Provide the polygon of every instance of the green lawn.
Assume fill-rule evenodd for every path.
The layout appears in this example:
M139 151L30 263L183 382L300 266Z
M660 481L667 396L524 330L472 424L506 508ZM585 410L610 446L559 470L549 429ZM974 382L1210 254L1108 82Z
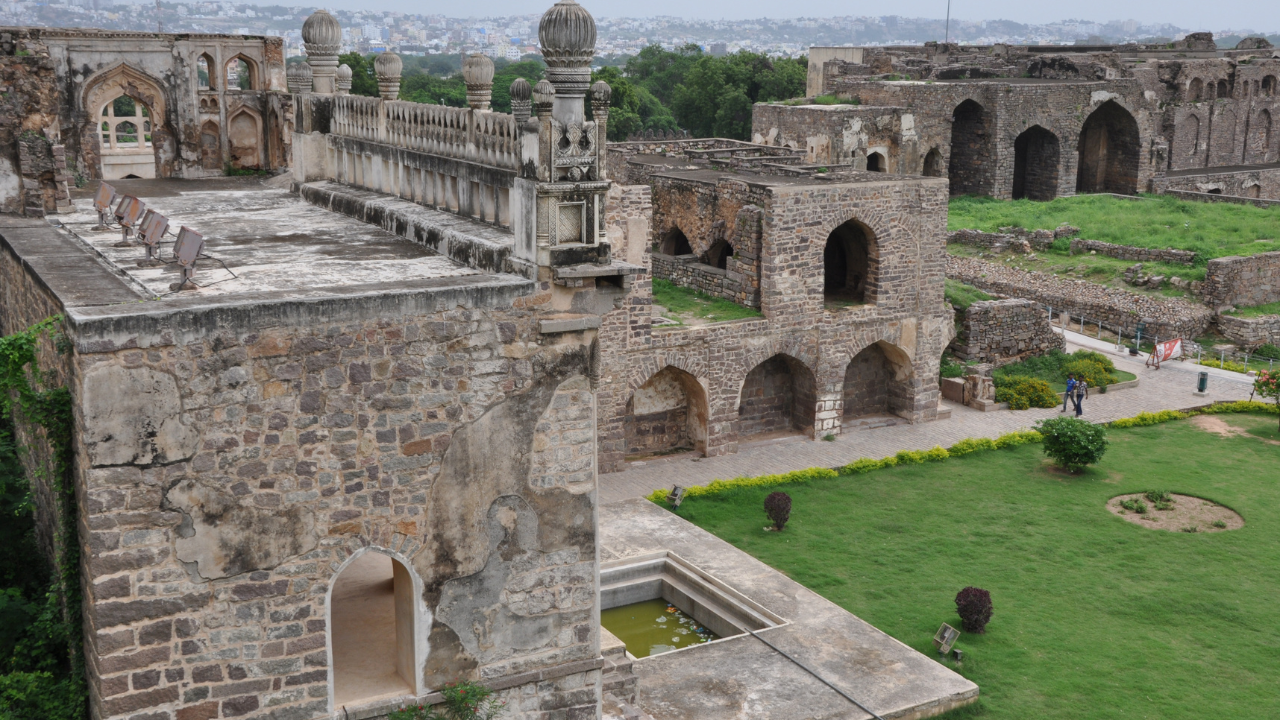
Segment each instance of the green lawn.
M1141 247L1184 249L1201 253L1205 259L1230 255L1249 255L1280 249L1280 208L1258 208L1253 206L1185 201L1166 196L1148 196L1140 201L1105 196L1085 195L1040 202L1025 200L1007 201L971 196L958 197L950 200L948 225L951 230L973 228L995 233L1001 226L1020 226L1030 229L1053 229L1064 223L1079 227L1083 238Z
M692 320L703 319L715 322L763 317L762 313L758 310L737 304L728 300L712 297L704 293L675 285L669 281L655 278L652 282L654 304L659 305L670 311L668 317L683 323Z
M981 686L981 704L947 716L1018 720L1258 718L1280 718L1280 620L1280 471L1280 446L1262 439L1276 437L1276 416L1213 415L1242 429L1243 435L1223 438L1199 429L1186 420L1149 427L1110 431L1112 446L1100 465L1074 477L1053 470L1037 444L783 488L794 498L790 522L783 533L764 532L763 500L770 488L749 488L685 501L678 513L771 565L914 648L936 658L929 640L942 622L958 625L953 596L966 585L990 590L995 612L985 635L962 634L957 646L966 652L964 663L944 662ZM1103 506L1111 496L1156 488L1211 499L1241 512L1247 524L1237 531L1188 534L1145 529L1110 514Z
M1031 272L1041 272L1073 279L1085 280L1101 285L1120 288L1130 292L1158 296L1181 297L1189 294L1166 283L1160 290L1133 287L1123 281L1123 273L1136 263L1131 260L1123 260L1100 255L1072 255L1068 253L1066 241L1059 241L1057 247L1037 252L1033 256L1007 253L992 258L988 249L956 244L947 244L947 252L953 255L972 257L987 255L986 259L1007 266ZM1144 263L1144 272L1150 275L1162 275L1168 278L1177 277L1190 281L1204 281L1205 269L1204 265L1190 266L1171 263L1153 263Z
M945 299L959 311L965 311L973 302L993 300L992 296L977 288L957 280L946 278L945 283Z

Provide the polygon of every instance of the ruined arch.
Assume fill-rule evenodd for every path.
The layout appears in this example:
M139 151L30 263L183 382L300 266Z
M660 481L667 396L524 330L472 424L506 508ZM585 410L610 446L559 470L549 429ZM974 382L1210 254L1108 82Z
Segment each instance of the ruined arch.
M1060 158L1059 139L1055 134L1039 125L1033 125L1018 136L1014 142L1015 156L1012 195L1013 199L1027 199L1039 201L1053 200L1057 196Z
M1113 100L1107 100L1091 113L1083 125L1080 135L1076 191L1083 193L1107 192L1122 194L1136 194L1140 154L1140 140L1137 122L1129 111Z
M176 142L167 125L167 106L161 83L147 74L125 63L120 63L88 77L79 98L81 117L85 118L81 128L81 146L87 166L96 178L102 178L104 154L112 155L110 148L104 148L101 141L103 110L118 97L126 96L145 107L147 119L150 123L152 169L151 177L167 177L172 174L172 164L176 154Z
M951 195L989 195L991 191L990 165L993 154L991 150L987 116L984 108L971 98L959 104L953 112L951 135L951 152L948 167Z
M823 253L823 297L825 302L846 304L851 303L875 303L878 284L878 251L876 245L875 233L865 224L851 219L838 226L828 235Z
M262 138L261 119L250 109L242 107L227 120L227 133L229 149L229 163L233 169L259 169L262 165Z
M358 549L340 566L330 581L327 593L328 622L327 651L329 658L329 699L332 708L357 705L377 700L406 696L419 696L426 692L423 680L427 651L427 636L431 625L429 612L423 604L423 583L409 559L386 548L369 546Z
M872 152L867 155L867 165L866 169L871 172L887 172L887 162L884 155L878 152Z
M1254 121L1248 129L1246 141L1246 163L1266 163L1272 156L1271 150L1273 117L1270 111L1266 108L1259 110Z
M670 364L651 376L635 390L627 403L623 423L626 456L648 455L686 449L706 453L709 402L705 388L691 373Z
M660 245L660 252L665 255L674 256L694 254L687 236L677 227L672 227L665 235Z
M942 177L942 155L938 148L934 147L929 150L924 159L922 169L922 174L927 177Z
M243 54L238 54L228 59L224 64L223 75L226 90L257 90L262 88L262 81L260 75L260 66L255 60Z
M1187 154L1193 157L1197 155L1199 149L1200 139L1200 132L1201 122L1197 115L1192 114L1188 116L1185 122L1186 128L1185 134L1189 139L1187 150Z
M207 120L202 124L200 135L201 167L206 170L219 171L223 167L222 158L219 125L214 120Z
M1203 81L1199 78L1193 78L1188 85L1186 95L1187 102L1198 102L1203 99L1204 87Z
M216 90L218 87L218 83L216 63L212 55L208 53L203 53L198 56L196 61L197 87L202 90Z
M1278 82L1276 76L1272 75L1266 75L1261 82L1261 89L1260 94L1264 96L1270 97L1276 94Z
M712 245L703 256L704 262L708 265L721 269L727 269L727 260L734 255L735 251L732 245L726 239L721 239L712 244Z
M1217 82L1216 91L1216 99L1230 99L1230 90L1226 80L1222 79Z
M770 435L801 434L813 436L817 397L817 388L814 373L803 362L788 354L778 353L758 364L746 374L739 397L737 429L740 439Z
M867 346L850 359L846 367L842 391L843 401L843 416L846 421L870 415L891 414L909 418L914 408L914 395L911 380L914 376L914 369L906 352L886 341L878 341Z

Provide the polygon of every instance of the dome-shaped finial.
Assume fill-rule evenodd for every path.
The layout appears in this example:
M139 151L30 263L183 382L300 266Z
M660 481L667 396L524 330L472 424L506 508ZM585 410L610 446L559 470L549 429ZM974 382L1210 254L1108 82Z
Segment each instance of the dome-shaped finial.
M468 105L474 110L489 111L492 90L492 82L494 74L494 64L490 58L482 54L475 53L467 56L464 60L462 67L462 73L467 93Z
M537 83L533 89L533 99L535 110L539 116L550 114L551 110L556 94L556 88L545 78Z
M389 52L383 52L374 59L374 67L379 89L380 96L385 100L394 100L398 98L403 65L402 61L397 54Z
M548 66L547 77L556 87L557 95L584 95L590 81L590 63L594 56L596 39L596 26L591 14L574 0L560 0L542 16L539 26L539 39L543 56Z
M342 38L340 24L334 16L324 9L320 9L309 16L303 25L301 33L308 55L336 55L340 47Z
M612 91L611 87L607 82L600 80L593 84L591 88L592 102L593 106L600 105L607 107L610 104Z
M307 62L299 62L289 65L286 74L287 86L290 93L308 93L312 91L312 68Z
M533 89L527 80L518 76L512 83L509 90L512 112L518 123L523 123L529 119L531 112L531 100Z
M335 73L336 93L342 95L349 94L352 84L353 70L346 64L340 64Z

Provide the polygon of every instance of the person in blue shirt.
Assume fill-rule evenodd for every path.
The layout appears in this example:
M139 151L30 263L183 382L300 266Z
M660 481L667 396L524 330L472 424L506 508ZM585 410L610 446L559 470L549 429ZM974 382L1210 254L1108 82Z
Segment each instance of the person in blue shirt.
M1060 412L1063 413L1067 412L1068 402L1073 402L1075 393L1074 393L1076 382L1073 374L1069 374L1067 379L1066 390L1064 394L1064 399L1063 406Z

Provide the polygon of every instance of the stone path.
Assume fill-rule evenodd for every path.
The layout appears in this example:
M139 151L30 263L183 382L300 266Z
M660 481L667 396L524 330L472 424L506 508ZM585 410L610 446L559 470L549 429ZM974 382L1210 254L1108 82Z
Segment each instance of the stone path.
M647 495L656 489L679 485L704 485L712 480L784 472L811 467L839 467L862 457L881 458L903 450L925 450L939 445L947 447L966 437L995 437L1015 430L1028 429L1038 420L1059 415L1057 409L982 412L947 402L953 414L949 419L915 425L902 425L849 432L830 442L798 437L744 446L735 454L709 458L675 457L631 464L628 470L598 476L601 504ZM1100 423L1133 416L1142 411L1192 408L1216 401L1248 399L1252 383L1240 374L1178 362L1168 363L1160 370L1147 369L1139 362L1116 356L1111 345L1068 331L1068 351L1083 347L1107 351L1114 359L1118 368L1139 375L1139 387L1106 394L1092 394L1085 404L1085 419ZM1203 369L1211 372L1207 396L1195 395L1196 374Z

